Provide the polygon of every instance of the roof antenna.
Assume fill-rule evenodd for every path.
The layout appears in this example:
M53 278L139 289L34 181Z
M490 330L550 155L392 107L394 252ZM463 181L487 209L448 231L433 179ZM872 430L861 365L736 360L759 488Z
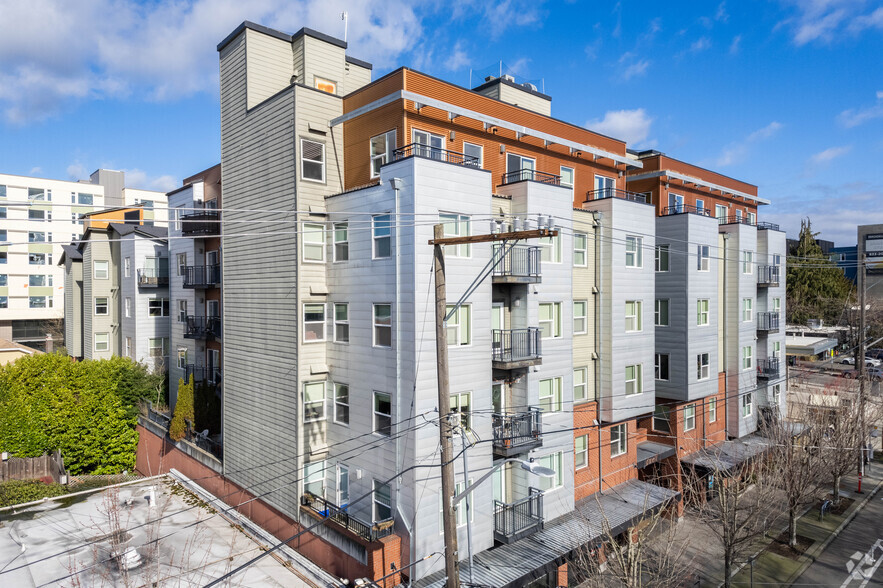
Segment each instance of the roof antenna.
M348 18L348 12L344 10L341 14L341 18L344 22L345 29L344 32L344 41L346 44L347 40Z

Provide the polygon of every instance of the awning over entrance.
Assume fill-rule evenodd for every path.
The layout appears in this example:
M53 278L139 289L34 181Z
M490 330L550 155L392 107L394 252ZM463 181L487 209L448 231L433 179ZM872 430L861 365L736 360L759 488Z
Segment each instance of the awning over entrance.
M547 524L543 530L511 544L502 545L474 555L474 583L481 585L503 588L518 588L557 569L576 550L585 545L594 545L606 540L605 520L614 534L618 534L630 527L647 511L655 511L668 501L678 497L678 492L637 480L631 480L595 494L577 503L575 511ZM442 569L414 583L418 588L440 588L444 586L444 570ZM460 564L461 582L469 577L469 561L464 559Z
M647 441L637 444L636 448L637 454L637 468L641 469L653 463L656 463L670 457L675 455L676 451L674 446L667 445L654 442Z
M790 356L813 356L835 348L838 344L837 339L832 338L820 337L786 336L786 354Z
M681 458L681 462L711 471L716 471L724 473L761 454L769 448L770 441L758 435L749 435L737 440L723 442L688 455Z

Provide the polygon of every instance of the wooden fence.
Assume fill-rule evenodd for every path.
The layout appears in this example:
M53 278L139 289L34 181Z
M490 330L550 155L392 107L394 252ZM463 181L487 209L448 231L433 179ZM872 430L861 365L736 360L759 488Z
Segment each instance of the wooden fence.
M31 458L21 458L11 457L6 460L0 461L0 482L11 480L34 479L51 478L57 484L65 473L63 460L59 452Z

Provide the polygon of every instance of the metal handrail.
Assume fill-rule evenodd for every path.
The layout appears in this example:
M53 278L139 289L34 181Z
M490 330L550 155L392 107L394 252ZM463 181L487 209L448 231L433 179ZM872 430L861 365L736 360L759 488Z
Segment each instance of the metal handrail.
M662 216L689 213L696 214L708 217L712 217L713 215L711 209L703 207L698 207L694 205L682 204L680 205L670 206L663 208Z
M543 525L543 492L535 488L529 488L529 496L512 503L506 503L496 500L494 502L494 515L495 533L513 541L528 534L533 531L541 529Z
M392 161L397 161L412 157L417 157L439 161L470 167L480 168L481 167L479 158L448 150L418 143L413 143L394 150L392 156Z
M586 202L615 198L627 200L644 204L653 205L647 199L645 195L614 188L604 188L602 189L591 190L586 193Z
M184 287L198 287L215 286L221 283L221 267L219 263L214 265L196 266L185 266L183 274L184 282Z
M383 519L372 524L363 521L347 512L347 505L339 506L325 499L310 492L305 491L301 498L301 504L332 522L367 541L372 542L391 535L394 533L393 518Z
M764 222L758 222L756 225L759 230L763 230L766 229L771 230L780 231L780 225L774 223Z
M169 282L169 275L168 268L142 268L137 270L138 284L142 286L147 285L167 285Z
M765 265L757 267L757 281L758 285L765 285L778 284L780 276L780 267L777 265Z
M778 331L780 327L780 312L757 312L757 330L764 331Z
M222 376L222 371L218 368L193 364L187 364L184 366L185 372L185 381L189 381L190 376L193 375L195 384L201 384L205 382L212 384L220 384Z
M503 254L503 248L499 245L495 245L493 251L495 263L499 259L499 263L495 264L493 271L493 276L506 276L540 278L541 269L541 250L539 246L516 245L510 248Z
M531 169L520 169L506 173L502 175L502 185L525 181L531 181L553 185L560 185L561 176Z
M180 216L182 235L215 235L220 233L220 213L217 211L208 211L204 212Z
M212 338L221 336L221 318L217 316L199 316L187 315L186 319L184 336L190 338Z
M779 373L779 359L774 357L770 358L765 358L758 359L757 366L757 370L758 376L765 377L776 377Z
M746 215L741 216L737 215L729 215L725 216L717 216L719 224L723 225L728 224L742 224L750 226L756 226L756 223L751 221L749 217Z
M535 326L521 329L492 329L492 345L493 361L502 362L513 362L541 358L541 344L540 329Z
M528 412L511 414L494 413L492 417L493 442L495 446L507 449L535 443L540 437L542 433L542 411L536 408L531 408Z

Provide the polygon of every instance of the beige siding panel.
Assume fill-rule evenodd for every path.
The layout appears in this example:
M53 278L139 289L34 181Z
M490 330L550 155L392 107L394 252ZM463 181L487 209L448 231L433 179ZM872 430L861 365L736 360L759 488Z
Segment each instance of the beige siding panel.
M246 28L247 49L246 64L248 108L252 108L279 91L290 85L293 72L293 55L288 42Z
M293 63L293 71L297 74L297 83L306 83L304 75L304 43L305 35L294 41L291 47Z
M551 116L551 101L536 96L527 92L516 89L501 83L499 84L500 90L500 94L499 99L504 102L522 107L547 116Z
M370 83L371 81L372 70L350 63L346 63L345 70L344 84L341 94L344 95L352 92Z
M337 89L338 95L343 96L343 86L345 75L344 67L345 61L345 49L305 35L304 40L304 75L301 82L310 87L315 87L315 78L319 77L337 83Z

